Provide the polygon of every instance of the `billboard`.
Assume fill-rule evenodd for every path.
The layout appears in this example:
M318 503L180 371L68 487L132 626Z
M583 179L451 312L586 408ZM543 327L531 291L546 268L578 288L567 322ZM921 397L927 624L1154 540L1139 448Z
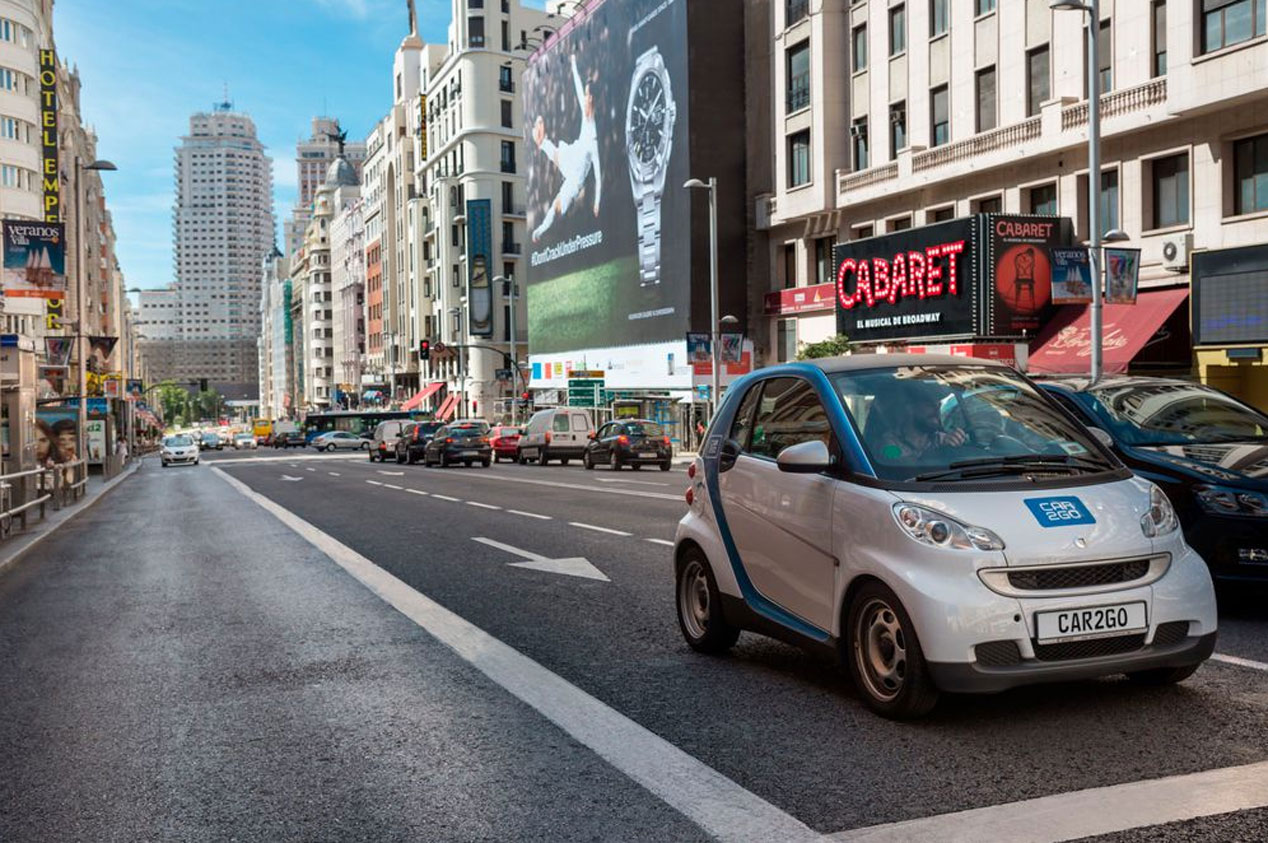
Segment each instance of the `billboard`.
M691 324L691 194L681 186L689 178L687 0L625 0L592 4L576 14L554 39L530 61L524 77L528 215L528 328L533 355L681 340Z
M1193 340L1195 345L1262 344L1268 342L1268 267L1268 245L1250 246L1197 252L1193 257L1192 274L1193 303L1192 308Z
M490 273L493 262L492 246L492 212L490 199L467 200L467 249L469 337L492 337L494 332L493 303L491 277Z
M1060 248L1052 250L1051 255L1053 264L1052 291L1051 295L1053 304L1086 304L1092 300L1092 288L1088 250L1084 248Z
M36 413L36 424L35 449L37 462L41 464L70 462L78 459L78 411L73 408L56 408L54 409L38 409Z
M6 297L52 299L62 302L66 293L64 224L58 223L32 222L5 220L3 224L3 293Z
M1017 336L1035 334L1051 312L1053 265L1051 249L1070 243L1068 230L1064 230L1062 218L1047 216L1014 216L990 215L978 218L986 225L986 281L993 289L993 295L989 297L988 332L998 336Z

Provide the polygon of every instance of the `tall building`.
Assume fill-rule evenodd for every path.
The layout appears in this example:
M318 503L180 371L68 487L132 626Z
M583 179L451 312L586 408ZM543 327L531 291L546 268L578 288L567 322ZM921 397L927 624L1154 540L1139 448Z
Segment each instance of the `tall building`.
M333 343L333 359L337 389L343 405L358 403L361 392L362 360L366 350L365 293L366 268L365 251L364 203L360 196L360 185L340 188L347 191L346 198L336 198L336 205L347 203L338 209L330 227L331 253L331 283L334 300Z
M312 118L310 138L298 142L296 146L297 198L291 216L283 222L285 252L288 257L298 251L308 221L311 217L311 205L317 189L324 183L330 165L341 154L352 167L359 181L366 158L366 145L364 141L346 142L338 118L320 116Z
M762 210L769 223L769 263L774 275L764 312L772 339L767 362L790 360L804 344L836 332L833 245L985 212L1049 215L1071 218L1077 243L1088 240L1088 82L1100 98L1102 167L1096 177L1101 229L1125 232L1124 247L1139 248L1140 302L1159 306L1105 314L1107 343L1139 350L1118 362L1134 371L1159 370L1192 374L1268 407L1268 377L1264 376L1268 313L1245 278L1268 274L1268 135L1263 87L1268 76L1268 4L1263 0L1102 2L1095 73L1088 80L1085 14L1051 9L1047 0L924 0L917 2L826 0L820 4L772 3L771 87L765 92L776 112L767 128L775 154L774 188ZM1064 341L1088 345L1086 325L1058 306L1055 318L1070 319ZM1042 328L1029 353L1033 364L1044 337ZM1240 270L1215 271L1216 262Z
M175 153L176 202L174 211L175 287L179 301L180 334L175 365L178 379L190 380L206 378L232 398L255 397L258 387L258 338L260 334L260 265L274 246L271 163L258 139L253 121L226 102L190 117L190 129Z

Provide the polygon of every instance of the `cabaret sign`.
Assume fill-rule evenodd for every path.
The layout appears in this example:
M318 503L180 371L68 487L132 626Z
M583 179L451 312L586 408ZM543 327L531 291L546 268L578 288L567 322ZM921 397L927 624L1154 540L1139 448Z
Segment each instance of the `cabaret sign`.
M919 299L959 295L958 272L958 259L965 249L965 241L957 240L927 247L922 250L901 251L888 258L846 258L839 265L837 275L837 294L841 307L848 310L861 305L871 308L883 303L895 305L903 298L913 296Z

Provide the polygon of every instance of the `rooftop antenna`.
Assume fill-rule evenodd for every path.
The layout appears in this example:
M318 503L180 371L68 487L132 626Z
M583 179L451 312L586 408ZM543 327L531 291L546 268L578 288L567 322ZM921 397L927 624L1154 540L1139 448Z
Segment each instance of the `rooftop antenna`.
M223 100L215 105L215 110L220 111L227 112L232 110L232 102L229 97L229 93L227 81L223 84Z
M407 0L409 17L410 34L416 36L418 32L417 23L417 17L416 13L415 0Z

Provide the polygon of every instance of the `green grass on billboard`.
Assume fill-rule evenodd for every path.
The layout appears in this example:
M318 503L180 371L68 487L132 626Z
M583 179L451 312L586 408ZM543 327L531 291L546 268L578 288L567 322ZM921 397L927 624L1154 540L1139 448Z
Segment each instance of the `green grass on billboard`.
M580 349L618 346L682 338L686 314L682 307L674 315L631 321L627 315L663 307L665 291L658 286L644 288L637 283L638 263L635 257L625 257L546 281L532 283L528 299L528 327L531 353L547 353Z

